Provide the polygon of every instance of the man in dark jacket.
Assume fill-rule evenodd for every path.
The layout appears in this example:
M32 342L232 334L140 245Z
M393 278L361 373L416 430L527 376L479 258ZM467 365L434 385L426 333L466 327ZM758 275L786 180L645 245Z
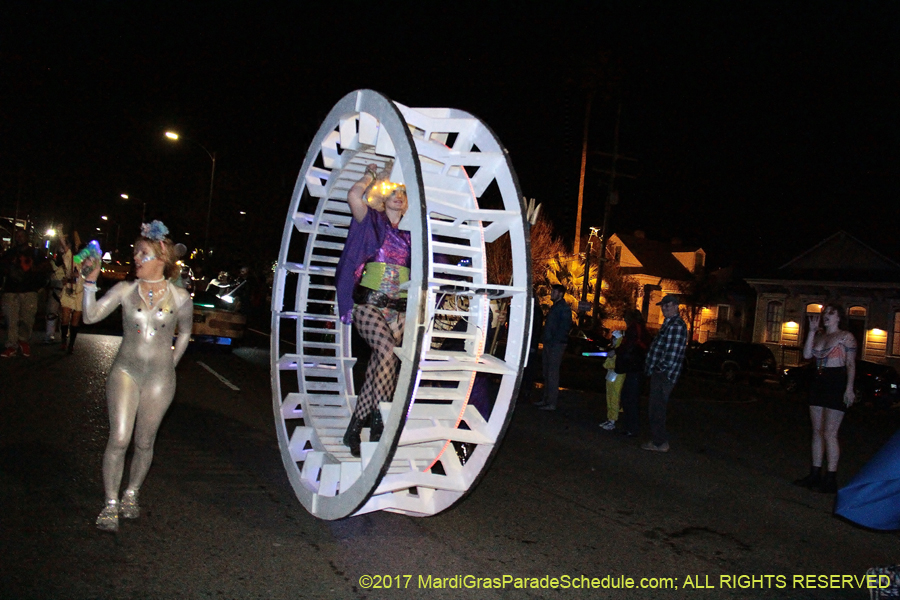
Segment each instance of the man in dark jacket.
M570 330L573 324L571 310L564 298L566 289L564 285L553 285L551 289L551 299L554 303L547 316L542 336L543 348L542 356L544 380L543 397L542 401L535 404L539 409L550 411L556 410L559 385L559 373Z
M49 264L27 241L27 236L24 230L18 229L15 233L13 246L5 253L0 261L0 268L5 279L2 291L2 309L8 325L6 346L0 357L9 358L16 356L18 352L27 357L31 355L29 342L31 337L37 308L38 293L46 284L49 273Z
M538 352L542 337L543 327L543 316L537 296L533 294L532 301L532 326L529 351L529 357L526 365L523 370L522 379L518 400L520 402L526 403L530 402L531 397L537 375L538 365Z

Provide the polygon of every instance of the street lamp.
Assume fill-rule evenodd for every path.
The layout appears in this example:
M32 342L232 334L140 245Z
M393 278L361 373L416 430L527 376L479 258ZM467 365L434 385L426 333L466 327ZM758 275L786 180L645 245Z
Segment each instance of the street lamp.
M208 208L206 220L204 250L207 257L209 256L209 234L210 228L211 208L213 195L216 159L216 153L210 151L200 143L190 138L184 138L205 151L212 163L208 204ZM178 133L171 131L165 131L165 137L173 141L178 141L181 137Z
M44 245L45 248L48 249L50 248L51 239L56 236L56 230L52 227L47 229L44 235L47 238Z

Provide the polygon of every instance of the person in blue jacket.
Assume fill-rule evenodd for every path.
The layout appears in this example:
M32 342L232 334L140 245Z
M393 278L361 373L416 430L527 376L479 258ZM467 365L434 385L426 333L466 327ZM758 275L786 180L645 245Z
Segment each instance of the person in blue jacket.
M535 404L539 409L550 411L556 410L559 387L559 374L564 352L568 341L569 333L573 325L571 309L564 299L566 287L558 284L551 287L551 299L553 303L545 321L542 338L543 348L542 356L544 384L542 401Z

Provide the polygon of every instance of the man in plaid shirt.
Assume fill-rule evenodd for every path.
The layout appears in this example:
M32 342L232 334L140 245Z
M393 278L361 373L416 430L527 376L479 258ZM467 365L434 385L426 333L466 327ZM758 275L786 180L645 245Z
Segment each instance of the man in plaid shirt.
M644 450L660 452L669 451L668 437L666 431L666 412L670 395L682 368L687 342L687 327L679 315L679 297L673 294L667 294L657 305L661 307L665 320L656 337L651 344L646 359L645 370L650 379L649 413L651 440L641 446Z

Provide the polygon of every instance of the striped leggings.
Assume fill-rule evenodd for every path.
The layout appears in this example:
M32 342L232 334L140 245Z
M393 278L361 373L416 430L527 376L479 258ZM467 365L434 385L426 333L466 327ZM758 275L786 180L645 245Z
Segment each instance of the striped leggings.
M359 333L371 348L372 352L367 369L364 383L358 397L354 416L363 421L377 405L379 401L391 401L395 390L399 360L394 353L395 346L401 342L405 318L405 314L401 313L389 322L383 311L394 311L365 304L356 304L353 310L353 321Z

